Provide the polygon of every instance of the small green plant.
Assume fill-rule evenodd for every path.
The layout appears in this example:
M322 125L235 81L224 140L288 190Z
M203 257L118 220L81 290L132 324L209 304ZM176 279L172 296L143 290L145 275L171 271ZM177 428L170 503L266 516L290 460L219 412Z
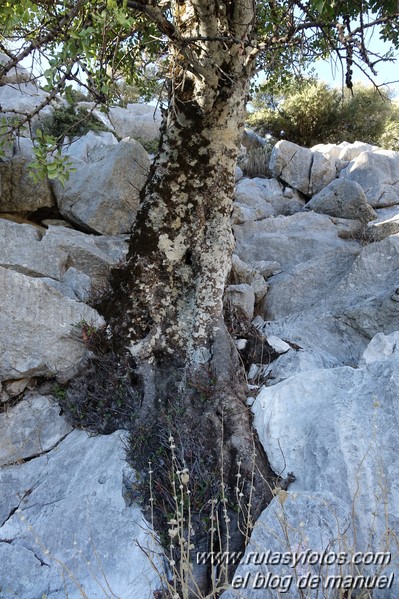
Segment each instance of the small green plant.
M61 154L61 150L57 146L56 140L53 136L43 133L39 128L36 132L36 138L34 144L34 160L28 164L28 170L35 184L46 177L51 180L58 179L63 186L69 178L70 173L76 171L71 160Z
M89 322L83 319L76 324L76 328L80 331L81 339L86 343L93 341L94 338L99 331L99 327L95 325L91 322Z
M59 385L56 385L53 392L55 397L59 400L64 400L66 396L67 392L67 388L63 386Z

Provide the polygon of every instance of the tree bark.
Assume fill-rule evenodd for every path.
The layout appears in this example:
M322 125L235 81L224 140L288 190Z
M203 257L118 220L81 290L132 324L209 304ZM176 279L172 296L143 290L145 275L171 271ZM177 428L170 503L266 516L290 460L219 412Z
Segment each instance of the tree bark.
M176 445L177 461L181 468L187 467L194 487L192 510L200 512L214 496L224 497L229 503L230 521L238 503L242 502L241 519L249 504L255 518L271 497L267 484L271 475L264 455L252 431L250 413L246 406L244 377L237 352L223 320L223 293L234 243L230 223L235 181L235 167L245 116L245 104L251 67L244 43L250 34L254 17L252 1L211 3L202 0L174 4L174 21L181 38L202 38L191 49L191 65L181 47L172 51L169 105L164 117L159 151L142 194L140 206L131 236L127 264L111 273L111 291L98 304L107 321L107 335L116 356L129 355L131 365L142 387L132 434L136 463L141 470L145 469L144 457L156 461L154 454L162 447L161 467L154 471L163 479L159 486L165 512L171 509L171 492L164 491L169 476L164 473L168 441ZM244 538L231 532L230 550L242 549ZM201 545L208 532L204 524L197 536ZM197 581L202 577L201 588L206 587L210 578L196 572ZM228 35L235 43L211 40ZM225 511L223 536L228 539ZM196 492L202 481L205 491Z

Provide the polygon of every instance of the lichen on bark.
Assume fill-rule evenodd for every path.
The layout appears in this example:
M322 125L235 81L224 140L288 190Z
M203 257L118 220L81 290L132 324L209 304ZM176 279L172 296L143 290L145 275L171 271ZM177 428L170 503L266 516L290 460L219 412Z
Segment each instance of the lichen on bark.
M133 423L129 423L134 448L129 455L144 480L147 460L151 460L167 503L168 477L165 438L176 438L178 464L192 470L193 483L206 472L207 490L203 497L205 505L195 507L206 516L206 506L212 492L219 497L222 485L232 518L237 502L237 462L240 462L244 503L250 503L255 519L270 497L268 482L272 474L251 426L251 417L245 401L245 381L236 348L230 337L223 319L223 293L234 242L230 225L234 186L234 172L243 124L249 72L245 52L235 43L229 48L221 41L200 41L197 45L192 69L187 68L186 57L174 52L173 84L170 88L169 106L164 115L159 150L146 184L141 193L141 202L132 232L126 264L113 271L110 278L110 291L95 305L106 318L109 349L114 355L129 356L128 364L134 371L134 379L140 388L139 401ZM252 3L244 1L237 14L229 15L203 0L174 5L176 22L182 35L212 36L220 29L245 37L250 33ZM242 549L245 538L238 534L235 539L235 550ZM200 543L206 542L208 532L204 524ZM193 13L198 26L189 24Z

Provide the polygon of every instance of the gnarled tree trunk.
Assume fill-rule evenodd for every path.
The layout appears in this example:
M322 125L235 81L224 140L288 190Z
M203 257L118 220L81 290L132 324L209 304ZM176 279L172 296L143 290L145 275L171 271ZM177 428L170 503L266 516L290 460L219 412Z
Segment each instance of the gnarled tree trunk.
M245 388L237 351L227 331L223 317L223 293L234 243L230 223L234 190L234 173L243 125L248 82L252 67L244 45L252 31L254 8L252 1L210 3L205 0L174 4L174 22L180 41L171 58L172 74L169 107L164 117L160 149L141 197L141 204L131 237L127 265L112 274L111 291L100 304L107 321L113 350L118 356L128 353L143 391L135 417L134 432L137 453L149 457L170 438L176 442L179 464L188 468L191 477L203 477L205 488L203 495L193 492L193 511L203 509L198 502L220 494L220 485L231 503L241 501L246 510L249 501L257 515L269 497L266 479L269 474L266 462L252 432L250 414L245 403ZM242 548L243 539L237 537L230 547L233 551ZM167 494L163 489L165 512L169 509ZM186 46L180 40L195 38L196 42ZM236 481L246 481L242 489ZM199 535L203 537L208 532L204 528Z

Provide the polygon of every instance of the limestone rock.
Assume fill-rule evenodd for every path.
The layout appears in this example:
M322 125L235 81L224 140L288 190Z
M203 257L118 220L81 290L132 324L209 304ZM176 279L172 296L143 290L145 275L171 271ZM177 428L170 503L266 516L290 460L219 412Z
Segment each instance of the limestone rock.
M12 269L26 275L36 277L45 276L56 279L60 279L62 271L65 270L68 254L62 251L55 253L50 251L42 244L43 233L34 226L27 224L20 224L4 219L0 219L0 266L6 268Z
M364 224L377 218L377 214L369 204L361 186L357 183L353 181L342 178L333 181L326 187L317 194L307 203L306 208L319 213L327 214L331 216L349 219L358 220Z
M374 221L369 223L365 232L368 239L373 242L381 240L392 235L399 233L399 206L395 206L387 209L377 210L377 219Z
M331 158L327 158L320 153L297 145L291 142L284 140L280 140L274 147L271 156L269 165L273 175L280 178L293 188L309 196L317 193L337 177L337 173L335 159Z
M395 235L364 247L348 272L341 280L329 298L330 306L335 306L335 314L339 309L340 319L369 340L381 331L386 334L399 330L399 304L392 299L396 288L396 274L399 267L399 236Z
M88 302L92 294L93 286L93 281L98 279L92 279L86 274L71 266L61 277L59 281L53 279L45 278L42 279L47 285L52 287L57 290L66 297L83 302Z
M369 204L374 208L379 208L393 205L399 203L399 183L397 174L399 169L399 153L387 150L378 150L371 152L363 152L352 161L340 174L340 178L345 178L358 183L363 189Z
M111 145L117 145L119 140L110 132L100 131L102 132L97 132L89 131L87 134L73 141L68 145L63 148L63 154L76 158L85 162L91 162L91 156L94 150L99 146L101 147Z
M274 335L270 335L267 339L268 344L272 347L275 352L279 354L283 354L290 350L291 346L283 340L278 337Z
M64 379L72 375L85 353L85 346L78 336L72 335L74 325L84 320L100 327L104 322L95 310L86 305L67 298L49 286L41 278L34 278L0 267L0 303L2 307L0 315L0 327L2 334L0 341L0 380L33 376L57 376Z
M344 551L345 541L349 549L351 543L350 530L350 506L334 494L329 492L287 492L281 489L275 498L263 512L255 524L250 540L242 560L234 575L231 589L221 595L221 599L273 599L286 596L292 599L301 599L305 596L310 599L318 599L328 576L338 576L346 570L337 563L327 566L321 562L327 553L331 556ZM304 585L308 576L319 583L313 591ZM337 599L335 593L330 591L327 597Z
M252 265L260 261L270 261L278 263L283 271L288 270L297 265L312 259L322 253L332 252L341 248L351 247L358 249L358 243L340 240L338 228L328 216L310 212L302 212L286 217L281 216L254 222L247 222L233 227L236 240L236 254L245 262Z
M265 195L259 187L258 187L256 179L241 179L236 187L235 197L235 201L233 209L233 222L238 223L245 222L245 220L258 220L266 218L273 215L274 213L273 207L267 201Z
M47 452L54 447L71 432L72 428L59 414L60 409L57 403L49 398L31 392L19 403L5 412L0 414L0 466L22 463L23 461Z
M387 362L391 360L396 361L398 357L397 353L397 349L399 341L399 331L395 331L387 336L383 333L377 333L370 342L366 348L359 362L359 367L364 367L370 364L378 362Z
M29 113L43 103L48 94L40 89L32 83L26 82L15 85L11 84L3 85L0 88L0 103L3 114L10 110L15 110L22 113Z
M32 212L41 208L50 208L55 206L55 200L51 190L47 179L42 180L35 183L29 173L27 166L32 159L21 155L17 155L10 159L0 162L0 212Z
M235 254L232 255L232 270L231 277L235 283L239 284L244 283L248 284L253 288L255 295L255 303L259 303L264 297L268 290L268 286L263 275L255 268L245 263Z
M50 226L42 231L31 225L25 224L18 224L8 220L0 219L0 265L32 277L44 277L65 283L71 279L71 273L67 274L69 269L74 269L89 277L91 284L96 285L102 282L113 264L123 259L127 251L125 237L107 237L88 235L81 232L57 226Z
M312 306L319 303L330 294L345 275L350 269L361 250L352 243L346 248L343 242L340 247L333 249L328 249L321 244L319 250L315 251L314 256L286 269L269 280L269 291L263 306L263 312L270 320L284 317L297 312L312 310Z
M73 267L89 276L95 282L102 279L108 273L111 266L122 257L122 247L117 254L117 258L111 258L111 252L106 249L112 242L116 243L114 237L111 240L105 239L101 236L91 235L57 226L50 226L43 237L41 242L43 246L43 250L50 255L62 254L67 256L67 263L61 274L62 276L69 268ZM121 240L121 244L125 245Z
M281 214L288 215L302 210L304 205L304 201L300 199L297 193L292 190L287 194L288 188L284 189L282 185L275 179L255 178L250 179L247 178L240 180L236 188L235 201L233 212L233 220L234 224L239 224L248 220L258 220L272 216L276 216Z
M244 316L246 319L251 320L254 312L255 296L253 288L247 284L244 283L240 284L227 286L225 292L224 301L228 303L232 308L238 312L238 314Z
M92 110L95 117L120 138L124 138L129 137L138 141L145 142L149 142L159 139L162 119L161 112L153 106L145 103L129 103L126 108L118 107L111 107L107 114L95 109L93 103L85 102L80 102L77 106Z
M277 289L273 289L273 279L269 280L270 289L266 297L266 302L273 302L277 320L271 320L268 311L264 316L270 320L259 326L266 336L274 334L291 343L295 343L306 351L310 350L327 353L341 364L356 366L361 355L370 339L379 332L389 334L399 329L399 303L396 298L397 285L396 280L399 267L399 235L393 235L381 241L363 247L355 259L344 251L341 258L346 264L341 273L339 267L334 275L335 283L329 287L326 283L325 295L319 293L323 283L324 267L316 268L316 260L312 268L310 262L307 275L300 265L289 283L290 272L286 273L286 286L279 300ZM315 287L317 301L307 307L301 300L297 300L301 310L295 311L283 305L290 295L299 299L301 293L306 293L307 277L309 277L309 290L312 280ZM360 249L361 245L350 242L344 242L356 248Z
M4 389L10 398L17 397L23 393L28 386L30 382L30 378L24 378L8 381L4 381L3 385Z
M253 265L258 272L266 279L272 276L281 272L281 264L275 261L261 260L259 261L253 261Z
M20 597L31 599L47 596L62 599L67 596L73 599L84 596L93 599L102 599L107 596L153 598L155 590L161 586L158 577L139 545L160 552L137 505L127 506L122 495L123 462L124 452L120 431L111 435L90 437L83 431L75 430L61 438L54 449L22 464L4 467L0 471L0 483L2 490L2 500L0 508L0 537L4 542L0 543L0 569L1 593L3 598ZM29 424L34 425L33 414Z
M0 100L1 114L7 118L15 119L15 110L22 115L29 115L36 109L45 102L48 97L48 93L42 90L30 82L23 82L19 83L11 83L0 86ZM34 133L38 127L44 120L52 118L54 111L52 105L47 105L41 110L39 115L35 116L31 122L31 128ZM19 134L30 137L30 132L27 127Z
M333 356L315 347L315 349L289 349L286 353L282 354L274 361L270 364L264 365L258 365L256 372L254 370L254 376L259 384L265 383L269 386L274 385L296 374L302 373L324 368L334 368L341 365L340 361Z
M72 172L64 187L57 181L54 186L56 198L60 213L66 218L76 224L91 231L109 235L116 235L129 232L133 223L139 201L139 193L147 178L150 165L150 161L147 153L139 143L133 141L128 143L122 142L115 146L106 146L106 155L101 157L97 162L88 163L76 159L72 160L77 172Z
M355 141L354 143L344 142L337 145L333 144L317 144L310 149L313 151L317 151L329 158L331 157L339 161L342 161L343 164L353 160L363 152L378 150L378 146L374 146L364 142Z
M16 84L29 81L31 76L28 70L18 65L11 69L5 74L0 78L0 85L9 84ZM0 66L6 65L12 59L4 53L0 52Z
M242 169L238 166L236 166L235 171L235 182L237 182L243 177L243 173Z
M240 259L237 254L232 254L232 269L231 276L234 282L241 283L246 283L250 284L254 274L255 270L253 267Z
M374 349L365 352L366 358L357 369L346 367L317 370L295 375L272 387L263 389L253 405L255 427L275 472L294 472L296 480L289 489L293 492L332 492L353 508L352 526L356 531L356 551L395 551L392 538L386 536L388 529L397 530L399 522L399 507L395 499L399 491L399 463L396 457L396 433L398 425L398 413L399 379L397 375L399 360L399 351L393 339L389 341L390 351L377 355ZM387 592L374 595L387 598L398 595L399 586L397 563L392 562L387 569L395 572L394 586Z

